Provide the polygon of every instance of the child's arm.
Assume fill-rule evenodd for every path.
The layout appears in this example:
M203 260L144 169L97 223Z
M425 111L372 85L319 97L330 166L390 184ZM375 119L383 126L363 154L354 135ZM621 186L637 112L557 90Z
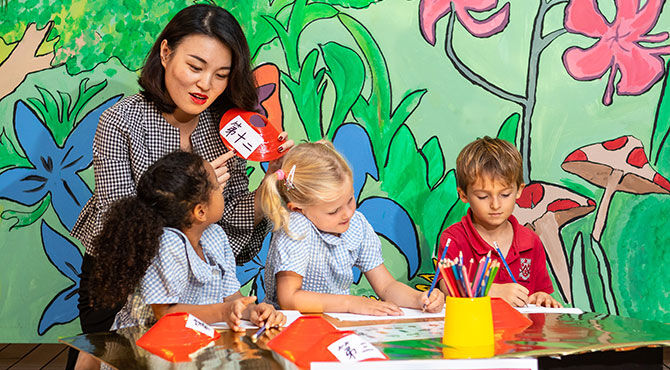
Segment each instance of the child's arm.
M301 289L303 277L296 273L291 271L281 271L276 274L277 297L280 308L285 309L298 310L302 312L347 312L382 316L391 315L401 315L402 311L398 307L393 304L363 297L347 295L328 294L306 291Z
M439 312L443 307L445 300L444 294L440 290L434 289L429 298L426 292L421 292L410 287L396 280L389 272L385 266L382 264L364 273L372 287L382 300L390 302L402 307L421 309L425 306L425 310L431 312Z
M241 297L237 299L228 300L233 296L225 298L223 303L207 304L202 305L184 304L179 303L175 304L151 304L152 309L157 320L167 314L175 312L186 312L195 316L206 323L223 322L227 322L234 331L239 331L240 321L243 317L248 305L252 305L255 301L257 297ZM240 293L238 291L234 296Z
M542 291L537 291L529 296L528 303L534 304L538 306L541 306L553 308L559 308L564 307L560 303L547 293Z
M496 283L492 283L489 293L489 296L502 298L504 300L512 306L517 307L521 307L527 305L529 302L528 289L523 286L519 284L513 283L500 284Z

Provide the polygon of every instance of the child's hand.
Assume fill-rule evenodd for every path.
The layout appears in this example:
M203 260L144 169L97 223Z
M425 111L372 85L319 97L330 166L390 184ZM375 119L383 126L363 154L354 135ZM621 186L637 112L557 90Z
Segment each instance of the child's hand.
M560 308L563 306L559 302L555 300L552 296L545 292L539 291L530 295L528 302L534 304L538 306L542 306L552 308Z
M223 317L225 322L229 325L232 330L237 332L242 330L240 327L243 314L248 305L253 304L256 300L256 296L249 296L236 299L230 302L224 303L224 308Z
M259 327L263 326L267 322L267 327L279 327L283 326L286 322L286 318L284 314L275 310L273 306L266 303L260 303L254 307L250 314L250 321Z
M502 284L497 284L493 283L491 287L489 296L493 297L497 297L501 298L511 305L515 307L519 307L527 305L529 300L528 293L529 293L528 289L519 284L512 283Z
M369 298L357 296L346 296L350 299L349 306L349 312L360 314L380 316L398 316L403 315L403 313L398 306L392 303L383 301L379 301Z
M445 297L443 293L438 289L433 289L429 297L427 291L421 293L419 297L419 306L422 307L424 311L431 312L440 312L445 304Z

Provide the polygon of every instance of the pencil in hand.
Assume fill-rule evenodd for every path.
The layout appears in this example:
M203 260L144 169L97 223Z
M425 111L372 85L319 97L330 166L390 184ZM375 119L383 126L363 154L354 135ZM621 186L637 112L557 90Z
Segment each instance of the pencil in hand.
M438 277L439 271L439 262L445 258L447 250L450 244L451 240L452 239L448 238L445 244L442 254L440 258L437 262L436 265L436 269L433 280L428 291L427 296L429 298L434 288L435 288ZM422 309L424 311L425 311L426 305L424 302Z
M256 333L251 336L251 339L253 343L256 343L259 337L264 333L268 326L267 321L263 326L259 328L259 329Z

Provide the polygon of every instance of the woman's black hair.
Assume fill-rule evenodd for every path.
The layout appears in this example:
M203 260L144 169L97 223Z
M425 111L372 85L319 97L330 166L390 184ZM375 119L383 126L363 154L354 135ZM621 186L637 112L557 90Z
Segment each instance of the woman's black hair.
M197 4L185 8L178 12L165 27L152 47L147 57L138 82L141 87L141 92L148 100L153 102L161 112L172 113L177 107L166 88L165 79L165 70L161 62L160 50L162 41L166 40L170 49L175 50L185 37L196 34L206 35L217 39L230 49L232 56L232 62L227 89L211 104L212 111L218 116L222 115L225 111L233 107L251 111L257 111L258 99L255 80L250 67L250 51L245 37L241 27L231 13L218 6L206 4Z
M164 226L184 230L192 224L191 212L196 205L208 201L212 190L216 185L212 184L204 160L196 154L182 151L175 151L163 157L156 162L141 176L137 186L137 195L119 200L109 208L101 232L93 241L96 253L90 284L91 298L91 305L99 305L103 307L113 307L123 303L134 290L144 275L152 260L158 252L160 239Z

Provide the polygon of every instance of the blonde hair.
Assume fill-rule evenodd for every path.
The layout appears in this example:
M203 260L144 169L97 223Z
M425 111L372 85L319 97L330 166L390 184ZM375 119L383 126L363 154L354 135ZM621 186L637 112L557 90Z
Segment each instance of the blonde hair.
M520 153L512 144L505 140L486 136L472 142L465 146L457 157L456 166L456 176L457 186L466 192L468 186L474 184L480 179L487 176L495 180L502 181L510 185L515 184L519 187L523 182L522 159Z
M285 178L280 180L277 172L267 175L260 187L261 206L264 213L274 224L273 231L277 231L280 227L290 234L288 228L289 212L285 205L290 202L299 206L307 206L336 200L342 193L342 187L346 180L353 181L351 169L342 155L336 151L332 143L326 140L321 140L313 143L302 143L294 147L284 156L281 169ZM289 175L294 167L294 172L291 179Z

